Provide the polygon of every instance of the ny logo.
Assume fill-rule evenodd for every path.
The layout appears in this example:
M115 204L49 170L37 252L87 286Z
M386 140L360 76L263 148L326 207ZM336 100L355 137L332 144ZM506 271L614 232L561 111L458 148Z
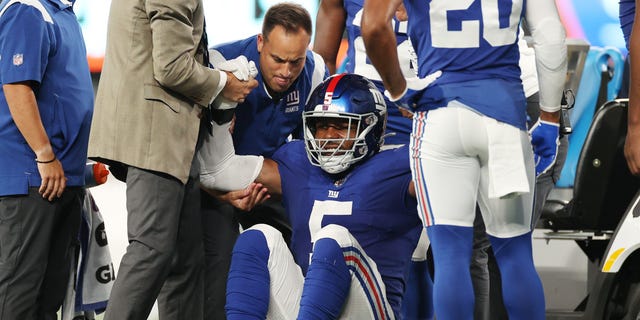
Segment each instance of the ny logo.
M339 194L339 191L331 190L329 190L328 197L331 198L338 198Z
M286 105L288 106L295 105L299 104L300 100L300 95L298 90L297 90L288 94L286 98Z

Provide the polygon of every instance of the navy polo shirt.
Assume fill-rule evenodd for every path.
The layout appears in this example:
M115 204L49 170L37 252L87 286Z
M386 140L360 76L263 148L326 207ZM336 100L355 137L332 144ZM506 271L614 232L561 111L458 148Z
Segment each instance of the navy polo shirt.
M0 3L0 85L28 81L38 83L33 88L42 122L49 138L54 152L64 168L68 186L84 186L84 168L86 163L88 142L94 99L92 83L86 55L86 50L81 30L72 8L73 2L54 0L5 0ZM28 194L28 187L37 187L42 183L35 159L35 155L13 121L3 91L0 87L0 196Z
M282 145L286 142L290 135L295 139L302 139L302 113L309 95L316 86L330 75L321 57L307 49L305 65L301 73L291 86L278 98L274 98L269 94L263 81L260 69L260 54L257 49L257 36L253 36L246 39L220 45L215 48L228 60L244 55L248 60L254 61L258 70L257 80L259 84L257 88L251 91L243 103L239 103L235 111L235 125L233 133L233 139L236 153L240 155L261 155L269 157Z

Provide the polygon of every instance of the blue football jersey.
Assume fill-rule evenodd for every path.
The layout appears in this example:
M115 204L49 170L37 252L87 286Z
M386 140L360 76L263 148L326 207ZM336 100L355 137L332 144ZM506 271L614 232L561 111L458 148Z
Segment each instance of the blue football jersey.
M629 48L629 39L631 34L631 30L633 25L635 12L635 0L619 0L619 17L621 29L622 29L627 49Z
M349 73L355 73L366 77L373 81L376 86L384 93L384 87L380 76L366 54L366 51L360 29L364 0L343 0L343 6L347 14L346 23L346 32L349 45L347 49L345 70ZM403 74L407 77L415 77L417 74L417 62L415 54L407 33L408 23L399 21L394 18L393 24L396 37L398 58ZM397 108L385 98L388 108L388 116L386 133L393 134L385 138L385 144L408 144L410 135L412 130L412 120L402 116Z
M306 155L303 141L294 141L283 146L275 153L273 159L277 162L281 178L283 199L292 227L291 249L297 262L306 275L312 248L311 236L328 224L337 224L347 228L358 241L367 254L375 261L386 287L387 298L395 313L399 314L400 301L404 290L404 275L422 229L422 224L417 213L416 199L410 196L407 192L411 177L407 147L380 152L352 169L344 179L336 180L320 168L311 164Z
M245 102L238 104L235 113L236 118L233 139L236 153L240 155L261 155L270 157L276 149L285 143L290 135L294 138L302 138L302 114L308 97L314 88L329 75L328 71L321 57L308 49L305 64L303 71L287 91L283 93L281 98L274 98L268 93L260 73L259 54L257 47L257 36L253 36L246 39L221 45L214 48L220 52L227 60L243 55L249 60L254 62L258 70L257 80L259 84L246 98Z
M520 78L518 38L520 21L524 15L524 0L506 0L502 1L482 0L453 1L448 0L404 0L409 18L409 34L418 57L418 71L420 78L439 70L443 72L442 76L424 92L419 101L419 110L427 110L443 106L455 98L485 115L525 130L526 119L525 110L525 99Z

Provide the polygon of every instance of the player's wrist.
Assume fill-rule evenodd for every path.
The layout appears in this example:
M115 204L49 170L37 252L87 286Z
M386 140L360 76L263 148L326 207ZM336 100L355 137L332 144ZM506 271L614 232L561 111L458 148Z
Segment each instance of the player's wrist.
M408 86L405 86L403 90L399 93L395 94L391 93L391 91L387 90L385 90L385 96L392 102L396 102L402 99L406 94L408 90Z
M560 118L561 114L559 109L556 111L550 111L540 110L540 120L545 122L558 123L560 122Z
M47 144L49 145L34 150L36 160L46 161L55 158L55 153L54 153L50 144Z

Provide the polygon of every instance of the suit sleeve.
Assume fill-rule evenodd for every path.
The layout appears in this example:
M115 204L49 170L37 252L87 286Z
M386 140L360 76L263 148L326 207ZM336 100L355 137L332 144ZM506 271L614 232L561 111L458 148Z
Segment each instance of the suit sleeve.
M196 103L203 106L208 105L218 90L218 85L221 80L219 72L204 65L195 58L194 54L197 50L201 38L197 37L198 41L194 41L194 27L201 23L194 20L196 9L201 10L202 2L193 0L147 0L146 7L152 33L153 47L152 51L154 78L164 87L181 94Z

